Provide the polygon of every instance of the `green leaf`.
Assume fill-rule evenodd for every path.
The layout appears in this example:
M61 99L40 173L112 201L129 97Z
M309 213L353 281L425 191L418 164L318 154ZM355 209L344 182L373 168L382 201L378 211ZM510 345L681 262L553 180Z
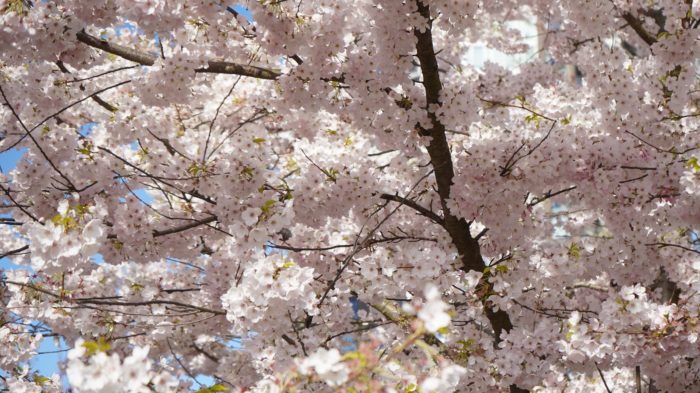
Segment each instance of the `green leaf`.
M575 243L571 243L569 247L568 246L568 250L567 254L575 259L578 259L581 255L581 248Z
M252 180L254 176L254 169L250 167L246 166L241 171L241 176L247 180Z
M353 352L348 352L343 355L341 360L345 361L350 360L355 360L358 362L359 368L363 368L367 366L368 362L366 357L364 354L357 351L351 351Z
M77 227L77 225L71 216L67 214L63 216L59 214L52 218L52 221L54 225L59 226L63 228L64 232L67 232Z
M43 386L46 382L50 381L50 378L47 377L39 374L34 373L32 377L34 383L35 383L40 386Z
M264 143L266 140L265 138L257 137L253 139L253 141L254 143L259 145Z
M224 386L220 384L216 384L209 387L205 387L201 388L194 393L207 393L224 392L229 390Z
M540 127L540 123L542 119L542 117L536 114L532 114L525 117L525 121L528 123L532 122L534 123L536 128L538 128Z
M200 164L196 162L192 162L192 164L187 168L187 172L192 176L196 177L208 173L209 169L209 168L206 163L204 163Z
M694 172L700 171L700 164L697 157L693 156L686 162L686 165L691 168Z
M274 270L273 275L273 279L276 280L278 279L281 272L286 269L296 266L295 262L291 260L285 260L283 264L279 267Z
M265 202L261 208L263 215L267 216L268 217L272 214L272 210L276 203L276 201L271 199L266 201Z
M91 150L89 146L86 146L79 149L78 148L78 152L82 154L88 158L89 159L93 159Z
M147 148L142 148L137 152L137 156L139 160L139 162L144 162L147 158L149 154L149 149Z
M337 178L339 174L338 170L337 170L334 168L330 168L328 169L323 171L326 176L327 176L327 180L328 180L334 183L337 181Z
M32 3L24 0L10 0L3 11L7 13L13 12L20 16L27 16L29 12Z
M572 331L568 331L566 335L565 336L565 340L568 342L570 342L573 336L574 332Z
M459 340L458 339L457 344L460 344L462 347L462 349L469 349L474 343L474 339L470 338L466 340Z
M618 311L618 312L622 313L626 313L627 311L627 307L629 304L629 302L621 298L617 298L616 301L616 302L620 307Z
M411 99L404 95L403 94L401 100L397 101L397 104L400 108L405 109L411 109L413 105L413 103Z
M87 350L87 356L91 356L99 352L104 352L108 351L111 347L110 343L103 337L99 337L97 341L90 340L85 342L81 345Z
M123 243L117 239L114 239L113 244L112 244L115 249L119 251L120 250L123 248Z

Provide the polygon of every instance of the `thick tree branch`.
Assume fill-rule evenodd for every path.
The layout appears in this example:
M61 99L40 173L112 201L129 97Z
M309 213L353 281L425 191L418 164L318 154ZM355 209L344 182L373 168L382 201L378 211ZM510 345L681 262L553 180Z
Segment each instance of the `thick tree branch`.
M113 44L89 34L82 30L75 35L79 41L87 45L104 51L134 62L147 66L151 66L155 63L157 56L124 46L117 44ZM249 65L220 61L208 61L208 67L196 69L195 72L202 73L214 73L233 74L261 79L274 80L278 78L281 74L275 70Z
M196 69L195 72L202 73L214 73L233 74L261 79L275 80L282 74L277 71L261 67L236 63L221 61L208 61L208 67Z
M623 18L629 25L639 36L644 42L651 46L657 42L656 38L644 29L642 22L630 13L626 12L622 14Z
M431 139L427 147L435 173L438 193L440 197L444 219L444 227L449 234L458 251L462 261L462 270L483 272L484 264L478 241L471 236L469 225L464 218L459 218L451 213L447 205L454 176L454 170L450 151L445 132L445 127L430 108L435 105L440 105L439 98L442 87L437 60L433 44L430 7L420 0L416 0L419 14L430 22L428 27L423 30L415 28L414 33L417 39L416 48L422 74L426 97L427 111L432 124L431 128L427 129L419 126L420 135ZM507 313L502 310L495 311L489 301L485 298L483 302L485 313L495 333L496 343L500 342L502 332L511 330L513 326ZM511 392L518 393L527 391L512 385Z
M444 226L450 235L462 258L463 268L468 271L482 271L484 267L478 244L470 235L468 222L453 215L447 206L454 175L454 170L449 147L447 142L444 125L440 122L432 111L427 110L433 127L429 129L419 127L420 136L430 137L430 142L427 147L435 173L438 195L439 193L444 219ZM422 31L416 29L414 33L417 39L417 53L420 63L426 95L426 102L428 106L439 105L439 97L442 86L438 69L438 65L433 46L432 35L430 27ZM430 9L418 0L418 8L421 15L430 20Z
M407 206L417 211L422 215L430 219L439 225L444 226L444 220L440 216L428 209L422 206L413 200L408 200L398 195L386 194L381 194L380 198L386 200L402 203Z

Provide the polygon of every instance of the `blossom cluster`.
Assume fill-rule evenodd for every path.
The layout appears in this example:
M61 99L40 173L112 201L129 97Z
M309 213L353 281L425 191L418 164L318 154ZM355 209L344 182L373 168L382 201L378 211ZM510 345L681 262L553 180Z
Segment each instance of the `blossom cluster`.
M459 0L309 0L225 2L209 0L0 1L0 257L7 267L0 276L0 391L55 391L64 384L78 391L168 391L453 392L637 391L643 387L670 392L700 390L699 334L700 126L700 2L673 0ZM42 377L32 366L43 337L54 337L70 350L58 376ZM482 48L518 61L469 64ZM214 378L214 385L200 385L199 375ZM4 157L20 157L7 168ZM534 36L514 26L528 25Z

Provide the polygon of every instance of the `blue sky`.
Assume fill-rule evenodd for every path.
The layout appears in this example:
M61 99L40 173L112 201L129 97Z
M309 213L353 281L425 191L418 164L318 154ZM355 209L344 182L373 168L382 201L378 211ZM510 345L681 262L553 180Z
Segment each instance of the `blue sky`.
M47 353L36 356L30 363L32 369L37 370L44 375L50 375L54 373L58 373L58 362L65 358L65 352L59 352L57 353ZM26 151L26 148L18 149L13 149L0 154L0 167L5 174L14 169L19 161ZM53 338L45 338L42 342L38 350L40 353L45 352L53 352L63 349L63 346L56 347ZM0 270L13 270L19 268L29 269L27 267L21 267L16 265L8 258L2 258L0 261Z
M62 339L56 340L52 337L47 337L42 342L37 351L39 354L30 361L30 366L33 371L46 376L50 376L56 373L60 373L58 364L66 359L67 351L67 347ZM8 173L16 168L18 162L20 161L27 150L25 147L21 149L11 149L8 151L0 154L0 167L4 173ZM12 263L11 259L7 257L0 259L0 270L8 270L23 269L32 270L27 266L19 266ZM135 189L134 193L146 203L150 203L153 199L144 189ZM202 384L202 386L211 386L214 382L213 377L201 375L197 377L197 382ZM87 123L78 131L85 136L88 136L95 123ZM101 256L98 254L94 258L99 264ZM63 387L67 387L66 380ZM238 346L241 344L234 344Z

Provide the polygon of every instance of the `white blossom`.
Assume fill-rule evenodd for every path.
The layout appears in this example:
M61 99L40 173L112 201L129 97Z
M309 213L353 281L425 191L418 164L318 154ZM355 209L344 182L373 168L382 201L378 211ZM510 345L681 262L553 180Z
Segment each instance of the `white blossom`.
M422 306L417 315L424 323L426 328L429 332L436 333L439 329L449 325L451 318L447 311L449 310L449 306L441 300L441 296L438 288L432 284L428 284L424 289L425 302Z

